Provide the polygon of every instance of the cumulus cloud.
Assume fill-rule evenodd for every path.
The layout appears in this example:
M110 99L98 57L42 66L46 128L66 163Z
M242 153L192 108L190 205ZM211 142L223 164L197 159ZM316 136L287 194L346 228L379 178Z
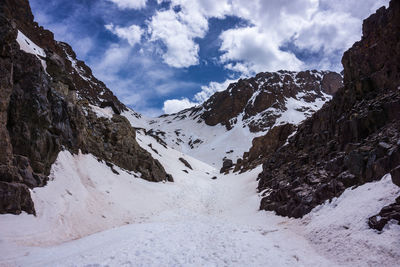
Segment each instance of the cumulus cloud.
M110 45L101 58L97 58L91 65L94 73L101 80L114 92L123 103L132 107L138 112L145 113L148 117L163 114L162 107L153 106L152 103L169 94L178 91L192 90L199 87L199 84L188 81L180 81L175 78L175 72L163 64L154 60L148 50L144 48L142 53L137 53L136 49L126 43L114 44ZM136 71L125 74L126 69L132 69Z
M179 68L188 67L193 65L197 65L199 61L198 57L199 45L193 40L196 38L203 38L208 29L208 20L193 8L189 7L182 7L179 12L175 12L173 9L160 11L154 15L148 25L151 36L151 41L161 40L165 45L167 50L162 52L162 57L165 63L173 67Z
M144 31L138 26L136 25L132 25L128 27L124 27L114 26L112 23L110 24L105 25L105 28L122 39L123 39L127 40L130 45L133 46L138 43L140 43L142 35Z
M225 64L225 68L246 74L262 71L272 71L280 69L306 69L325 66L327 68L337 70L341 69L340 60L335 59L360 38L362 20L382 5L387 4L388 0L367 0L362 2L343 0L334 1L322 0L300 0L290 1L286 0L252 1L252 5L243 5L243 0L232 0L233 13L251 22L253 26L236 29L230 29L222 33L220 37L222 41L220 49L224 54L220 58L221 62ZM295 51L288 49L283 50L282 46L289 41L304 53L319 53L317 61L300 60L296 55Z
M154 46L156 51L167 65L177 68L184 68L199 64L199 46L195 39L204 37L208 30L208 19L213 18L223 18L228 15L238 17L249 22L249 26L238 28L228 29L220 34L220 50L223 54L219 59L225 68L247 76L260 71L272 71L282 69L296 70L316 67L314 62L307 62L298 58L293 50L281 48L290 41L300 50L320 53L318 60L322 62L328 62L339 55L355 41L360 37L362 19L381 5L386 4L388 0L367 0L362 2L343 0L334 1L322 0L272 0L268 1L258 0L251 1L243 0L198 0L194 1L178 0L157 0L158 4L165 2L170 3L169 8L158 10L147 22L147 30L150 37L148 41L157 43L159 40L164 46ZM128 40L129 31L125 28L120 28L112 26L113 33L119 30L117 35ZM146 1L110 0L127 7L127 3L139 6L136 2L141 2L143 6ZM140 32L136 27L135 37L131 37L130 43L136 43ZM326 66L338 70L339 59Z
M205 101L216 92L222 91L228 88L229 84L236 82L236 80L232 80L228 79L223 82L219 83L220 82L211 82L207 85L201 86L201 91L197 93L196 94L194 97L195 101L199 104L204 102Z
M118 8L123 9L141 9L145 7L146 5L147 0L107 0L112 2L118 6Z
M201 87L201 91L196 94L193 99L194 101L189 100L188 98L176 99L172 99L164 101L163 108L164 113L169 114L175 113L180 111L194 106L199 105L205 101L216 92L226 90L230 83L236 82L236 80L229 80L229 79L221 83L215 82L211 82L207 85Z
M274 42L274 35L272 34L268 35L264 33L257 27L247 27L245 28L231 29L222 33L220 37L222 41L220 49L224 53L220 58L222 63L229 63L225 65L229 69L241 72L245 74L250 74L253 72L259 72L267 70L274 71L281 69L299 70L302 64L301 61L297 59L295 55L289 52L285 52L279 49L280 42Z
M192 102L188 99L187 98L184 98L180 99L173 99L165 101L162 109L166 114L170 114L178 112L184 109L186 109L196 105L196 103Z

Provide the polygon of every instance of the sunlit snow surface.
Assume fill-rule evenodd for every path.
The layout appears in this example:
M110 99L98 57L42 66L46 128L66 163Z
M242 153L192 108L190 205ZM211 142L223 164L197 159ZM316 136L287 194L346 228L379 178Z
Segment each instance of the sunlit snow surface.
M236 122L231 130L227 130L225 126L218 124L214 126L210 126L200 119L199 115L202 111L195 114L191 114L191 110L183 111L178 113L156 118L137 117L135 112L131 110L123 112L123 115L128 118L133 126L144 128L148 130L159 131L163 132L159 137L166 142L168 146L200 160L216 168L221 169L224 157L230 159L234 162L243 157L243 153L248 152L251 147L254 138L266 134L269 129L255 133L250 131L249 126L250 122L262 121L266 114L274 114L277 118L272 128L279 125L289 123L297 125L309 117L316 111L320 109L326 101L330 100L331 96L323 93L312 102L305 101L303 92L299 92L294 98L285 98L285 110L281 110L276 108L271 107L245 120L243 119L245 115L243 112L236 117ZM193 143L198 139L199 143ZM255 101L251 98L249 102ZM257 95L258 91L253 95Z
M246 266L308 266L365 265L394 266L400 259L399 247L400 227L392 223L380 234L368 228L366 218L377 213L381 207L392 202L399 193L399 188L392 184L388 176L378 182L367 184L356 189L347 191L339 198L317 208L303 219L297 220L276 216L271 212L258 211L260 198L256 193L258 168L249 173L222 175L215 168L171 148L164 148L151 137L138 130L137 141L165 166L167 172L174 176L175 183L151 183L135 177L139 175L115 168L121 175L116 175L106 165L90 155L71 155L68 151L61 152L52 168L51 180L46 187L33 189L32 193L38 215L0 215L0 266ZM188 169L179 160L183 156L192 166L193 170ZM157 153L148 147L149 143Z
M222 167L224 157L231 159L235 162L237 159L242 157L244 152L248 151L251 146L253 138L261 135L264 133L251 133L248 127L244 127L240 126L242 122L241 115L238 118L237 126L228 132L224 126L220 124L213 126L209 126L203 122L198 123L196 119L189 117L185 119L172 119L177 116L172 116L157 118L147 118L143 116L138 119L133 111L128 111L123 113L128 119L134 127L139 127L147 129L160 130L165 132L165 136L159 135L166 142L168 146L200 160L218 169ZM193 149L189 144L191 140L193 142L198 139L201 140L201 143L193 144Z
M19 45L20 45L20 49L27 53L33 54L34 55L40 60L44 70L45 70L45 72L47 67L46 62L43 58L47 57L43 49L38 46L20 31L18 31L17 39L16 39Z

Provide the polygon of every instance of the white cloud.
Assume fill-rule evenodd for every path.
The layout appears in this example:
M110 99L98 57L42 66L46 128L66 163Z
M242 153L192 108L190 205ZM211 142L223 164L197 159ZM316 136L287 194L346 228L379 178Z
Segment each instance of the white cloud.
M235 80L231 80L227 79L226 81L220 83L216 82L211 82L206 86L201 86L202 91L198 92L194 97L194 98L198 104L199 104L205 101L216 92L222 91L228 88L229 84L237 81Z
M118 44L112 44L106 51L103 55L102 59L97 62L99 63L95 64L96 69L102 73L107 74L114 74L118 72L123 66L125 66L129 58L130 48L131 47L116 45Z
M329 0L319 0L319 6L321 10L331 10L336 12L347 13L354 17L362 19L366 18L370 14L374 13L376 10L382 6L388 6L388 0L368 0L360 1L352 0L354 1L344 0L337 0L333 1Z
M332 1L324 0L290 0L251 1L251 5L244 5L244 0L232 0L232 13L251 22L252 26L236 29L230 29L222 33L220 37L222 41L220 49L224 53L220 59L227 69L233 70L247 75L252 72L267 71L272 71L280 69L306 69L324 66L331 69L337 70L341 69L340 60L334 60L360 38L362 21L365 18L379 7L388 3L388 0L367 0L362 2L345 0ZM294 56L293 51L282 51L281 46L292 40L299 49L311 52L322 53L319 62L302 62Z
M236 82L236 80L229 80L229 79L221 83L215 82L211 82L206 86L201 86L201 91L197 93L194 97L194 101L189 100L188 98L176 99L172 99L164 101L163 109L164 113L169 114L175 113L180 111L200 104L207 100L211 96L216 92L222 91L228 88L230 83Z
M145 7L146 5L147 0L107 0L112 2L118 6L118 8L123 9L141 9Z
M173 67L179 68L188 67L193 65L197 65L199 61L198 57L199 45L193 40L196 38L203 38L208 29L208 23L207 19L199 14L195 9L183 8L178 13L171 9L157 12L152 18L148 25L151 36L151 41L161 40L166 45L166 51L162 51L162 57L165 63Z
M230 12L232 6L226 1L204 0L193 1L181 0L170 0L171 5L170 9L158 11L151 19L148 25L151 36L151 41L161 40L166 47L166 51L160 52L165 63L173 67L180 68L187 67L199 64L199 60L198 56L199 50L199 46L195 41L196 38L203 38L208 30L208 19L212 17L221 18ZM158 0L159 3L168 1Z
M233 70L240 71L248 75L247 71L252 72L259 72L267 70L272 71L283 69L298 70L301 66L301 62L292 53L281 51L279 48L280 43L274 40L276 34L266 34L257 27L248 27L242 28L228 30L222 33L220 37L222 41L220 50L224 52L220 59L222 63L227 63L226 67ZM238 63L230 63L233 62L240 62Z
M196 103L192 102L188 99L187 98L184 98L180 99L173 99L165 101L162 109L166 114L170 114L178 112L184 109L186 109L196 105Z
M133 46L138 43L140 43L141 39L142 36L144 31L138 26L136 25L132 25L128 27L123 27L115 26L111 23L112 24L105 25L105 28L122 39L123 39L127 40L130 45Z
M163 83L157 84L159 85L154 86L155 93L162 96L180 90L182 93L186 88L192 89L190 88L198 87L198 84L191 82L178 81L174 80L169 81L164 79Z

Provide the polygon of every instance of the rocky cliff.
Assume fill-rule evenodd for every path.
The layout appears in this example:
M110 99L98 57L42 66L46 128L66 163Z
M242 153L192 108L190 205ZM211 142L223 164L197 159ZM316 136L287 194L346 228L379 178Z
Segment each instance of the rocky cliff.
M280 216L301 217L317 205L342 193L346 188L379 179L387 173L391 173L393 181L398 181L400 158L400 11L400 1L391 1L389 8L383 7L363 22L363 37L344 54L342 61L344 68L344 87L338 90L332 100L298 127L296 134L290 138L288 144L272 154L263 165L263 170L259 177L259 189L263 196L260 209L276 211ZM389 207L383 220L399 215L398 203L395 208ZM381 229L380 216L370 219L370 225Z
M242 79L235 83L230 84L226 90L216 93L202 105L203 111L201 117L207 125L213 126L219 123L223 125L229 130L237 123L239 115L242 115L242 120L245 121L251 132L256 132L265 131L273 127L285 111L289 109L288 103L290 99L304 103L299 109L302 113L310 115L317 109L313 104L320 102L324 103L332 95L342 86L342 78L340 74L333 72L312 70L297 72L289 71L269 72L259 73L254 77L247 79Z
M11 213L18 214L22 211L35 214L34 205L30 197L29 188L44 186L47 181L51 166L60 151L66 149L76 154L80 150L84 153L90 153L107 162L111 168L113 164L130 171L138 172L144 180L155 181L172 180L158 161L153 159L150 154L139 146L136 141L135 131L126 118L118 114L126 108L105 85L94 77L89 67L77 60L75 54L69 45L55 41L52 33L40 27L35 23L27 0L4 0L0 4L0 152L0 213ZM100 118L91 110L93 106L110 107L114 114L112 119Z

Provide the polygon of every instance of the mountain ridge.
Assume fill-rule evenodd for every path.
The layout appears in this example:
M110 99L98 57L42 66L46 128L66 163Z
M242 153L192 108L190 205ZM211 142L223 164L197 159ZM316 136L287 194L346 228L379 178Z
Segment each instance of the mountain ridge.
M148 123L142 127L148 130L152 129L152 133L162 140L171 147L198 158L216 167L221 168L225 159L235 161L240 160L251 147L254 138L264 135L277 126L289 123L293 128L320 108L342 84L340 74L334 72L313 70L296 72L292 71L262 72L253 77L246 79L242 79L229 85L227 89L216 93L203 103L197 106L172 114L166 114L154 119L148 119ZM245 170L262 163L260 158L257 164L248 165ZM232 165L223 172L234 166Z
M54 41L53 34L34 23L28 0L19 0L15 1L2 1L0 7L0 23L1 27L0 38L0 66L2 73L0 84L1 89L0 108L0 148L3 152L0 158L0 213L10 213L19 214L24 211L35 215L35 210L29 189L46 185L51 167L55 161L59 152L66 149L76 154L80 151L90 153L107 162L112 168L114 164L128 170L140 173L142 178L152 181L172 181L173 177L166 173L164 167L145 150L137 144L135 131L126 118L117 114L126 109L104 84L93 77L90 70L83 62L77 61L70 46ZM90 105L111 109L112 119L98 118ZM19 26L33 31L26 35L19 30ZM38 40L30 40L36 36Z

